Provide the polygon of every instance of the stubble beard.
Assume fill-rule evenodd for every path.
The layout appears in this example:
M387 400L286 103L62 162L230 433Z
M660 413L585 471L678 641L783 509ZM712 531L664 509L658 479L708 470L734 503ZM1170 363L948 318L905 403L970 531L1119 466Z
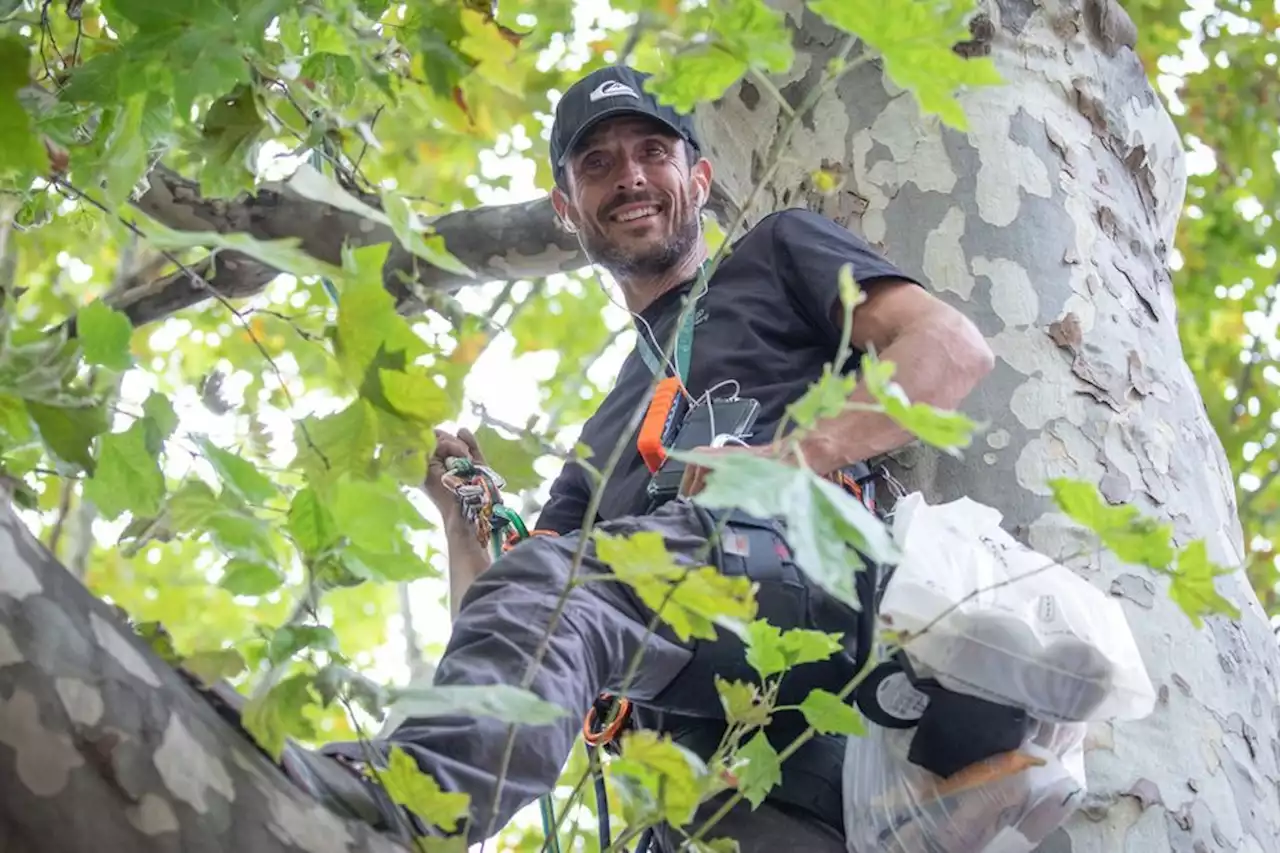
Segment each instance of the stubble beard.
M686 213L673 232L656 244L651 244L638 252L611 241L598 231L583 231L580 235L584 251L592 262L606 268L616 279L623 280L660 275L667 272L680 263L693 248L701 237L697 210L686 208Z

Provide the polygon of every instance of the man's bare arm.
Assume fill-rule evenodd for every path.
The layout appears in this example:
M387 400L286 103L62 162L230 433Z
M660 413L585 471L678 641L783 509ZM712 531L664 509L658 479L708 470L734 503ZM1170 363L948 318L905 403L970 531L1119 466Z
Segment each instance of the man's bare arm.
M472 584L491 564L491 553L477 541L476 528L459 513L446 519L444 527L446 536L449 573L450 613L453 618L457 617L462 599Z
M862 351L873 349L879 359L895 364L894 380L913 403L925 403L941 409L955 409L994 367L994 355L981 334L968 318L913 283L887 279L864 287L868 299L854 310L851 332L851 345ZM849 399L856 407L822 423L806 435L800 446L807 464L821 475L890 452L910 442L913 436L886 415L857 407L872 405L876 402L861 383ZM836 323L843 329L843 309L838 303L834 310Z

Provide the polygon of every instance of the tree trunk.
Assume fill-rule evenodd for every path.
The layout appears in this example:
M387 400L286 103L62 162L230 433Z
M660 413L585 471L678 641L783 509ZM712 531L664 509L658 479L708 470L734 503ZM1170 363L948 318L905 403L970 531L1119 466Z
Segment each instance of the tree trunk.
M811 206L859 231L978 324L998 356L998 365L966 408L989 427L961 461L913 448L898 459L897 476L935 501L968 496L1003 510L1008 530L1049 556L1066 556L1090 541L1055 511L1045 481L1061 475L1100 483L1104 496L1173 523L1179 543L1203 537L1215 562L1238 567L1243 551L1229 469L1181 352L1167 265L1186 183L1179 136L1132 50L1133 25L1114 0L991 0L960 51L992 55L1007 84L966 95L967 134L940 128L870 64L852 73L795 134L791 160L753 215L787 206ZM1198 631L1167 597L1165 583L1143 570L1096 553L1078 566L1083 576L1122 600L1159 697L1154 713L1143 722L1093 725L1087 745L1088 798L1085 810L1041 846L1041 851L1280 851L1280 652L1245 576L1238 571L1219 586L1244 612L1239 622L1215 617ZM776 103L748 80L699 116L717 174L730 196L745 198L780 120ZM798 29L794 70L776 83L793 106L800 103L840 44L839 35L796 2L778 2ZM843 169L847 183L831 196L814 191L805 173L821 165Z
M358 824L346 823L295 789L247 739L228 725L185 682L121 625L110 607L95 599L30 533L6 502L0 505L0 851L10 853L86 853L100 850L144 853L404 853L402 848Z

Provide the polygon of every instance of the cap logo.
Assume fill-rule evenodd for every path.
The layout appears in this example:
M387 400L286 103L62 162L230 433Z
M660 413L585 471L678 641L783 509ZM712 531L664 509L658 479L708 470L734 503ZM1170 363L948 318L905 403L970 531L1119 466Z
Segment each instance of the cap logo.
M621 82L612 80L604 82L591 92L588 99L592 102L598 101L604 98L612 97L627 96L639 99L639 96L633 88Z

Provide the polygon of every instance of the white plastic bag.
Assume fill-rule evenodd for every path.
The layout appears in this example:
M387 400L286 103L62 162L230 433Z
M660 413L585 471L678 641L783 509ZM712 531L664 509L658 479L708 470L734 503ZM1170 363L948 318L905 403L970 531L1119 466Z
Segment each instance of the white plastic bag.
M1001 528L999 511L966 498L932 507L916 492L896 503L892 528L903 555L887 585L879 610L883 629L908 632L903 649L921 677L934 677L943 688L1023 709L1038 719L1055 722L1142 718L1153 710L1155 693L1120 604L1070 570L1021 544Z
M1088 724L1037 723L1019 749L972 765L944 780L906 760L914 729L893 730L870 724L866 736L848 738L844 768L845 829L849 853L1030 853L1077 809L1086 791L1082 744Z

